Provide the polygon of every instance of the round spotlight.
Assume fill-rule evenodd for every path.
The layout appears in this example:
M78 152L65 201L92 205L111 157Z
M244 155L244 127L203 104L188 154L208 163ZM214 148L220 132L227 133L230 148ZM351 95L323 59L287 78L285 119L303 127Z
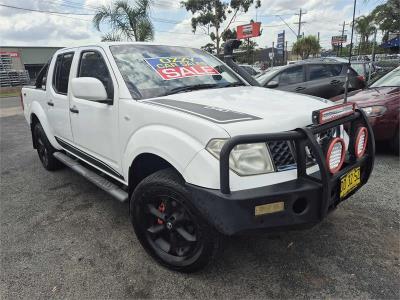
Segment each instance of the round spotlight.
M362 127L358 128L356 133L355 148L355 154L357 158L361 158L365 153L367 147L368 137L368 132L366 127Z
M341 167L344 162L345 154L345 144L343 139L341 138L334 138L329 144L326 155L326 161L329 171L333 174L339 171Z

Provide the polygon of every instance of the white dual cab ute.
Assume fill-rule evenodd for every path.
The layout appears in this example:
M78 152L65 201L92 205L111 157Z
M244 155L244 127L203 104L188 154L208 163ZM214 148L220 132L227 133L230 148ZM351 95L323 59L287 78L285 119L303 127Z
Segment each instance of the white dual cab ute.
M331 102L318 98L259 87L249 75L234 63L230 55L231 49L226 50L225 63L211 55L198 49L141 43L100 43L96 45L58 50L38 76L35 86L23 87L21 94L25 117L31 128L33 143L46 170L55 170L65 164L121 201L129 201L129 210L135 232L140 242L149 254L161 264L175 270L189 273L202 268L215 256L221 234L232 235L250 231L309 227L319 222L333 209L367 182L373 167L374 155L374 137L364 113L349 103L334 106Z

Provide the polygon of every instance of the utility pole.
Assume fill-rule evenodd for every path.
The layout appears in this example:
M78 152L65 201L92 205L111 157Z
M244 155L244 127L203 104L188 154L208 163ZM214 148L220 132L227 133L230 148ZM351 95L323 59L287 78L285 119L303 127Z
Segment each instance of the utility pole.
M318 46L320 43L320 31L319 33L318 31L317 36ZM317 58L318 56L319 58L320 54L321 47L318 52Z
M300 37L301 27L301 25L307 22L302 21L302 17L305 13L306 15L306 12L303 12L301 8L300 9L299 14L295 14L298 15L299 15L299 22L294 23L294 24L298 24L298 30L297 39L301 38Z
M275 57L274 52L274 42L272 42L272 52L271 67L275 66L274 65L274 55Z
M288 41L285 41L285 49L286 53L284 52L285 57L284 64L287 65L288 57L288 49L287 51L288 47L287 49L288 45Z

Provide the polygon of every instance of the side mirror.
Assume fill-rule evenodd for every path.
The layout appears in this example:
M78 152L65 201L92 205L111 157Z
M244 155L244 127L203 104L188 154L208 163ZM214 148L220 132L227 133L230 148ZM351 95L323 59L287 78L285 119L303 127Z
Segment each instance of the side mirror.
M91 101L94 101L102 103L111 104L113 100L109 100L107 94L106 90L103 84L99 79L92 77L80 77L72 79L71 86L72 93L74 97Z
M268 82L266 86L268 88L275 88L279 86L279 83L277 81L271 80L273 81Z

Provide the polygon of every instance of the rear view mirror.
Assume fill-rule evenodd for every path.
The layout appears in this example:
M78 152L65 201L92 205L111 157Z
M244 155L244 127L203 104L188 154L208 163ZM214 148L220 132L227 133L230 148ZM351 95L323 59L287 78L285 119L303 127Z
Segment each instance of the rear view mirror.
M279 83L278 82L273 80L273 81L268 82L266 85L267 88L275 88L279 86Z
M102 103L112 104L112 100L108 100L107 93L105 88L103 84L99 79L92 77L79 77L72 79L71 83L72 93L74 97L91 101L94 101Z

